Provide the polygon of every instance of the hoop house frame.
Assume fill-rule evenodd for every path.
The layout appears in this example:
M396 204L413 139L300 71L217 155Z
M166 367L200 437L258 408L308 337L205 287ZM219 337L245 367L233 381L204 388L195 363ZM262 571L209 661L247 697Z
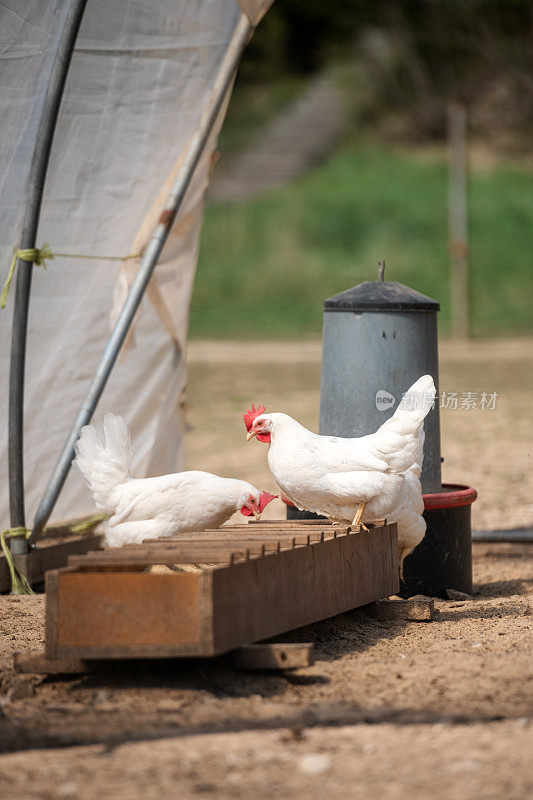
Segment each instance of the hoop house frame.
M48 520L69 472L74 455L74 447L82 427L90 421L124 342L179 210L192 177L228 90L231 86L243 51L253 32L253 27L246 15L242 13L222 63L208 102L197 130L190 143L163 213L143 256L140 267L111 335L93 380L76 418L37 511L30 540L41 533Z
M38 507L30 540L42 533L66 480L74 454L74 446L81 428L90 421L114 367L118 356L181 208L188 209L188 186L196 187L195 168L205 170L205 148L222 118L225 102L228 98L241 55L254 29L270 3L248 3L239 1L241 8L233 19L226 45L213 74L214 79L202 102L201 116L180 157L178 167L172 171L172 189L165 188L160 208L165 207L158 220L156 215L147 230L147 244L139 250L143 254L136 274L131 276L129 293L119 303L117 320L102 353L99 347L92 368L92 380L77 413L75 407L71 412L76 416L58 461ZM24 212L19 249L35 249L40 222L41 228L48 227L48 206L41 211L48 166L53 145L60 137L61 125L56 129L63 94L81 22L88 4L86 0L68 0L64 7L60 7L61 18L55 29L56 33L53 61L45 88L42 110L37 118L37 136L31 140L33 157L22 202ZM11 339L9 414L9 494L11 527L25 527L26 520L24 476L23 437L24 407L28 411L28 398L24 403L26 362L30 362L33 350L26 352L33 263L18 258ZM26 539L22 536L12 540L13 553L26 552ZM54 171L48 175L47 193L53 183ZM68 90L64 102L70 102Z
M71 60L87 0L70 0L49 83L38 130L29 178L28 192L20 244L20 249L35 249L36 240L45 181L60 105ZM24 389L27 332L33 263L18 258L15 302L13 320L11 346L9 398L9 420L8 439L10 519L12 527L25 527L24 471L23 448ZM27 551L26 539L18 537L12 540L11 547L13 552L22 553Z

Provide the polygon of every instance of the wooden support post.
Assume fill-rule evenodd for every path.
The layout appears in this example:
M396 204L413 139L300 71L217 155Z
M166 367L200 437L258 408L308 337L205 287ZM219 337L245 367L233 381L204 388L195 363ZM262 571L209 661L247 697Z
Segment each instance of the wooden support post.
M382 599L367 605L362 609L369 615L381 621L390 620L429 621L433 621L435 612L433 599L418 599L414 600L388 599Z
M224 662L234 668L244 670L290 670L312 666L315 662L314 643L275 643L273 644L251 644L243 646L231 652L224 658Z
M311 666L315 663L314 643L274 643L272 644L251 644L243 646L222 657L221 662L233 668L241 670L274 670L279 671L299 669ZM106 663L105 661L83 660L72 658L49 658L43 653L15 653L13 657L14 671L20 674L35 674L58 675L81 674L89 672Z
M51 675L84 673L94 667L94 662L87 662L77 659L59 659L47 658L44 653L14 653L13 660L14 668L15 672L25 674L47 674Z

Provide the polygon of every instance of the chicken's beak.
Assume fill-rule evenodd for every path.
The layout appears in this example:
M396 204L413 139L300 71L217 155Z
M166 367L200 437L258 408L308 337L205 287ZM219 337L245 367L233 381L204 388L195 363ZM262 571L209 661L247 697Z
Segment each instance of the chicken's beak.
M259 521L262 513L255 509L252 509L254 517L255 517L256 521Z
M253 430L251 430L247 435L247 441L248 441L257 435L257 432Z

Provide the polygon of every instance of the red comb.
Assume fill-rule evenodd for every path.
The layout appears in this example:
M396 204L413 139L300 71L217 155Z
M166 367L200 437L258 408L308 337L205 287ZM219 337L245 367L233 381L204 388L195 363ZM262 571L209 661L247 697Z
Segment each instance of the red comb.
M256 418L264 413L266 410L265 406L260 405L255 409L253 402L250 410L249 408L246 413L242 414L247 431L250 431L253 423Z
M278 495L272 495L265 491L260 494L259 501L258 512L261 513L269 502L278 497ZM251 516L253 512L247 506L243 506L240 510L244 516Z
M259 512L262 512L266 506L274 499L278 498L278 495L272 495L265 491L263 491L260 496Z

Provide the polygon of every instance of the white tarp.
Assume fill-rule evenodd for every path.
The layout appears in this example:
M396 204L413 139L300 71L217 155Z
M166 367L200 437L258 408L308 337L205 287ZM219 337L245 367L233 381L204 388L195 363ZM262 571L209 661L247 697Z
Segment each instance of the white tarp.
M37 244L49 242L53 252L123 256L136 251L149 239L173 171L201 115L221 61L242 12L236 0L89 0L69 73L51 155ZM25 481L27 520L29 525L109 336L114 305L116 311L139 264L60 258L34 270L30 307L25 396ZM185 380L183 356L205 194L213 149L225 110L225 105L196 172L136 322L134 340L119 359L98 407L96 419L109 409L123 415L131 429L135 448L133 471L138 476L173 471L183 466L183 417L181 409ZM30 163L40 114L66 4L52 0L1 0L0 11L0 277L6 276L14 246L18 245ZM5 310L0 313L0 525L8 526L7 413L10 345L14 284ZM55 520L77 517L95 508L76 469L71 472L54 513ZM260 15L265 3L247 1L245 12Z

